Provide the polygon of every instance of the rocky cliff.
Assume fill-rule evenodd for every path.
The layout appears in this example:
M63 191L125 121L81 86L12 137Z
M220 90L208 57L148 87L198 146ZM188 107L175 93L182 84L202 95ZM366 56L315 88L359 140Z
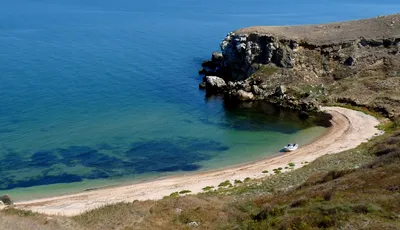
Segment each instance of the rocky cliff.
M361 106L376 110L390 117L400 114L400 14L362 20L322 25L271 27L251 27L229 33L220 44L221 52L213 53L212 60L205 61L201 72L207 76L216 76L222 78L227 84L218 83L222 87L216 87L210 81L210 77L205 77L202 86L207 88L209 92L225 93L228 98L234 98L244 100L265 100L288 107L304 110L316 109L319 105L338 102Z

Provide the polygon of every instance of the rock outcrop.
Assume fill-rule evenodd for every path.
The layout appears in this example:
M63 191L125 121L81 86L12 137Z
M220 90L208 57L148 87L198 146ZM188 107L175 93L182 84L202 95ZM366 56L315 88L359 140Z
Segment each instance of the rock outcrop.
M383 112L388 116L393 116L400 113L400 60L400 14L357 21L321 25L299 26L265 27L254 27L242 29L228 34L220 44L221 52L213 52L211 60L203 63L203 67L208 69L203 73L223 78L227 83L223 90L232 98L251 100L267 100L275 103L286 104L295 101L299 104L308 104L307 108L317 109L320 104L335 102L351 101L352 104L362 106Z
M222 92L226 87L227 86L225 80L219 77L215 76L206 76L205 79L206 87L207 91L218 92Z

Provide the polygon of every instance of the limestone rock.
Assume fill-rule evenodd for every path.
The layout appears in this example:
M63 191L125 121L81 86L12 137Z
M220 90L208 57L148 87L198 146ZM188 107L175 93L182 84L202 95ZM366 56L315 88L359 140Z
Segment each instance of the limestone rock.
M252 92L256 95L260 95L264 94L264 91L261 89L256 85L252 85Z
M281 48L277 49L274 62L279 66L285 68L292 68L294 67L294 63L291 52L288 48L289 47L284 47L286 48Z
M13 203L12 199L11 199L10 195L2 195L4 196L0 196L0 201L4 203L6 205L12 205Z
M275 95L278 96L284 96L287 90L285 86L281 85L277 87L275 91Z
M200 90L201 89L205 89L206 87L206 82L201 82L199 85Z
M205 78L206 86L207 90L218 91L222 90L227 86L225 80L221 78L216 76L208 76Z
M218 61L222 61L223 59L223 54L220 52L214 52L212 55L212 61L214 62Z
M253 93L244 91L245 90L238 90L237 93L238 99L243 100L241 101L253 100L254 98L254 97Z
M200 226L200 222L192 221L194 222L189 222L187 225L190 227L199 227Z

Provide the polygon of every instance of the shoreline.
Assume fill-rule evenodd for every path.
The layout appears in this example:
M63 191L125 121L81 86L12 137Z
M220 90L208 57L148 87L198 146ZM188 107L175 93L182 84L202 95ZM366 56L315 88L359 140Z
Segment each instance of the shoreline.
M284 168L290 162L296 163L294 168L302 167L301 162L307 161L310 162L323 155L336 153L351 149L356 147L360 144L381 133L375 126L380 123L377 119L361 112L339 107L326 107L322 109L332 115L331 121L332 125L325 134L311 143L301 147L297 151L268 157L261 160L227 167L226 168L187 174L162 177L150 181L140 182L133 184L100 188L75 194L33 200L16 203L16 208L24 209L51 215L56 215L73 216L108 204L112 204L122 202L132 202L136 200L156 200L175 192L183 190L191 190L192 194L202 192L202 188L209 186L213 186L217 188L218 184L226 180L233 180L237 179L242 180L247 177L254 179L264 177L271 174L272 169L280 167ZM262 170L270 170L269 174L263 174Z

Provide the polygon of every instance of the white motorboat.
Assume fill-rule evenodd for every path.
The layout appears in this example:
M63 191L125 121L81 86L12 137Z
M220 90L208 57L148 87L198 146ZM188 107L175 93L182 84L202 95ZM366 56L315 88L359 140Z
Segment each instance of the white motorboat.
M286 146L284 148L285 151L289 152L297 150L298 146L298 144L294 143L293 144L289 144Z

